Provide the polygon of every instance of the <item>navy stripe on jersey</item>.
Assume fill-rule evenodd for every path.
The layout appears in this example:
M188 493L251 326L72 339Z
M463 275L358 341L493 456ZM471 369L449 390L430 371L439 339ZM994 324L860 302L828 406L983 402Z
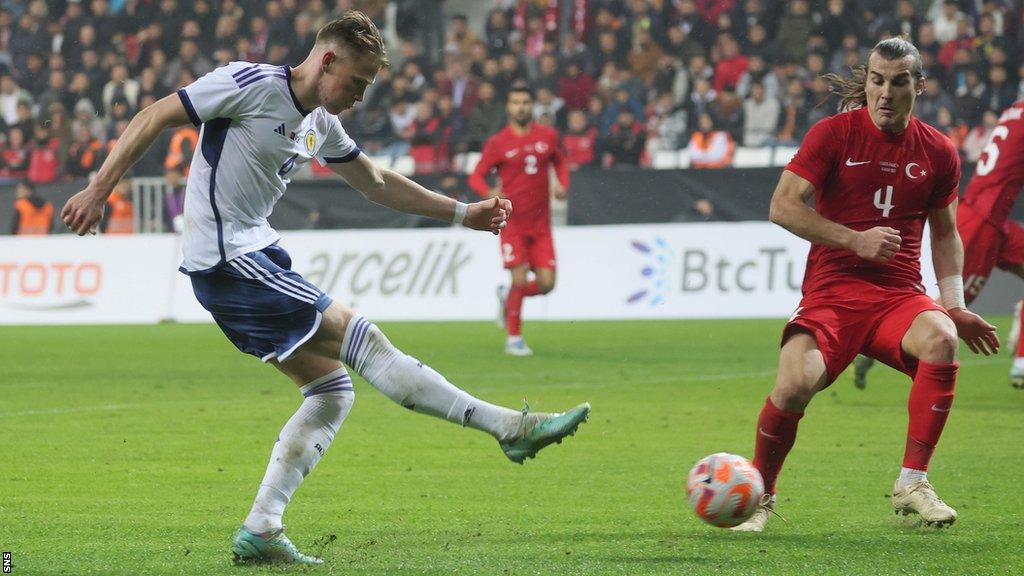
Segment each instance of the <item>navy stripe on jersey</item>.
M203 156L211 168L209 191L209 198L217 229L218 247L220 255L218 266L226 261L226 256L223 235L223 226L221 217L216 204L215 195L217 169L226 138L227 131L231 123L231 118L216 118L204 124L201 145Z
M276 78L287 79L286 75L282 73L268 72L262 72L238 83L238 88L241 89L246 87L260 80L267 78Z
M324 157L324 161L327 163L344 163L349 162L355 159L361 153L361 149L357 146L353 148L353 150L344 156L340 157Z
M262 64L255 64L231 75L236 81L236 83L244 81L247 78L257 73L274 70L281 67Z
M291 77L291 66L283 66L288 81L288 85L289 93L292 99L293 103L298 111L302 116L307 116L310 112L305 110L297 98L292 88L290 83Z
M177 93L183 104L186 110L190 120L195 126L200 126L202 123L184 88L177 90Z
M242 69L232 74L232 77L237 80L240 76L244 75L247 73L260 68L261 64L256 63Z
M254 67L233 75L238 88L244 88L262 79L269 77L276 77L284 79L289 78L282 66L258 65Z

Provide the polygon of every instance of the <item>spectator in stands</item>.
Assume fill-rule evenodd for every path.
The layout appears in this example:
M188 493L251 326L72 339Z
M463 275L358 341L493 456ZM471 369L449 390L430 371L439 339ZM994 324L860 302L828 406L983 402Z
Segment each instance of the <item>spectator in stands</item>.
M446 157L441 147L443 131L440 119L435 115L433 105L426 100L422 100L415 105L416 115L410 127L409 139L410 143L409 153L415 161L415 170L417 174L435 174L446 167Z
M845 0L828 0L823 13L820 26L821 31L825 38L829 50L835 52L846 46L846 38L851 36L857 39L861 32L858 25L858 18L853 5Z
M131 179L123 178L116 186L107 200L107 204L99 228L104 234L121 235L134 233L134 215L131 190Z
M644 151L646 139L642 125L637 119L633 111L626 106L619 110L616 122L611 126L610 130L601 147L603 154L603 163L605 167L622 166L639 166L641 162L641 157Z
M439 83L436 87L440 94L451 95L456 108L466 117L471 116L473 109L476 104L479 84L477 80L469 75L465 62L460 58L455 58L450 61L447 67L446 79Z
M663 54L649 31L644 30L639 33L632 49L627 56L632 75L638 79L647 87L651 87L658 69ZM640 3L646 5L645 1Z
M687 134L687 112L684 107L676 104L671 93L665 92L648 108L647 117L648 148L652 151L665 150L679 150L684 144L684 138Z
M927 87L915 100L914 111L914 115L920 120L930 125L934 125L937 120L938 110L943 107L952 110L956 108L954 102L938 82L928 82Z
M677 25L669 28L667 32L667 40L666 53L677 57L683 62L689 62L693 56L706 56L707 49L690 34L688 30L682 26Z
M717 213L714 205L710 199L704 196L696 198L686 213L679 214L672 220L678 222L703 222L718 221L721 219Z
M187 176L193 155L198 145L199 136L197 130L191 125L186 125L178 128L173 132L168 146L168 150L164 160L163 166L165 170L176 170Z
M583 70L578 62L571 60L565 64L565 73L558 81L558 95L563 101L567 110L582 110L586 108L589 98L593 95L596 88L594 80Z
M712 103L716 100L718 96L717 92L713 89L709 80L702 78L698 78L695 83L690 98L688 125L694 127L698 125L699 117L703 114L710 114Z
M438 98L437 107L437 116L441 123L442 137L442 143L447 148L445 152L446 158L450 158L452 154L466 152L466 136L468 128L468 119L461 114L455 107L451 96L443 95Z
M570 170L575 170L582 166L592 165L596 158L595 153L598 133L598 129L589 123L586 113L582 110L571 110L568 114L568 128L562 139L565 150L566 160Z
M980 117L979 113L983 104L982 100L987 89L986 85L981 79L980 73L975 68L967 68L964 74L964 83L956 90L955 105L955 110L958 116L972 123L977 122ZM935 120L938 121L938 113Z
M743 103L732 87L726 87L712 103L709 107L709 111L715 125L718 129L728 132L734 142L741 141L743 134L744 118Z
M743 74L747 71L748 63L748 58L740 52L739 42L727 34L719 36L718 45L719 56L714 69L714 89L720 93L727 87L735 89Z
M499 8L494 8L488 14L485 29L486 44L491 55L505 52L509 47L509 38L511 31L508 19L504 11Z
M784 146L798 146L808 128L807 117L808 104L806 91L802 82L797 77L788 81L786 92L781 101L782 105L782 113L780 119L779 131L777 135L776 144Z
M8 126L18 124L18 116L17 107L19 102L27 102L30 106L33 102L32 95L18 85L12 75L8 74L3 74L0 78L0 117Z
M750 87L753 82L759 82L764 90L764 95L766 99L771 99L778 100L781 93L781 87L779 78L774 71L768 69L764 57L757 55L752 55L748 61L748 67L741 77L737 85L736 90L737 94L742 98L747 98L750 94Z
M947 136L957 149L961 149L969 130L966 124L958 123L949 109L945 108L940 108L936 124L934 127Z
M935 31L935 36L938 42L943 43L951 41L958 37L958 36L963 29L960 23L965 22L969 23L969 19L960 9L958 0L944 0L941 12L933 20Z
M16 126L20 128L25 132L31 132L35 122L33 118L31 103L24 101L18 102L16 111L17 121L11 126Z
M698 169L727 167L731 165L735 144L728 132L716 129L711 114L704 113L699 116L698 130L694 131L687 147L692 167Z
M56 181L62 172L62 164L65 159L58 156L57 152L61 144L52 134L49 125L39 121L34 127L33 138L28 148L29 153L28 180L36 184L44 184Z
M18 182L15 194L14 209L11 223L9 227L9 233L13 235L47 235L53 232L53 215L54 209L52 204L37 194L34 184L23 180Z
M976 163L979 159L984 148L988 143L994 129L998 123L998 114L991 110L986 110L982 116L982 123L970 130L966 136L962 145L962 149L965 159L969 163Z
M94 170L98 169L105 157L103 143L92 135L88 127L80 124L74 133L72 142L68 150L68 155L65 168L65 173L72 178L85 178Z
M807 44L814 26L813 20L810 14L807 0L792 0L788 5L788 12L782 17L778 27L775 46L776 54L778 58L786 59L798 62L803 61L806 55Z
M47 77L43 55L39 53L32 53L27 56L26 69L22 71L16 71L18 83L23 87L30 96L38 96L47 88Z
M29 164L29 151L26 145L24 132L19 127L13 127L7 130L5 143L0 148L0 180L7 181L21 180L27 176Z
M743 104L744 113L743 138L743 145L747 147L758 147L767 145L773 138L777 131L781 109L781 105L777 99L767 97L765 87L761 82L755 81L750 84L750 94Z
M138 103L138 99L140 88L137 81L129 77L129 72L127 66L123 64L118 64L111 69L110 80L103 88L101 97L105 111L109 115L112 108L112 104L115 99L120 99L128 103L129 107L134 110Z
M452 54L456 54L468 56L472 45L478 41L479 37L469 28L468 21L465 15L459 14L452 16L449 22L448 31L445 44L445 51Z
M552 54L545 54L540 57L536 75L530 84L536 89L545 88L557 93L560 74L558 67L558 60L556 56Z
M486 139L502 129L506 123L506 108L504 103L498 100L495 88L490 82L483 82L478 89L478 102L470 117L469 122L467 142L469 150L479 151Z
M184 220L183 216L185 199L186 181L181 171L175 167L165 171L164 179L167 187L164 199L163 216L163 230L180 234L183 230Z
M980 103L983 110L1001 111L1009 107L1016 100L1017 92L1017 87L1008 81L1008 73L1006 68L1002 66L991 66L988 71L988 81L980 99ZM963 117L964 120L970 122L969 118Z
M560 131L564 130L566 121L565 117L564 102L561 98L557 97L550 88L545 86L538 89L536 93L537 97L533 107L533 115L536 120L545 115L550 117L552 121L552 125Z

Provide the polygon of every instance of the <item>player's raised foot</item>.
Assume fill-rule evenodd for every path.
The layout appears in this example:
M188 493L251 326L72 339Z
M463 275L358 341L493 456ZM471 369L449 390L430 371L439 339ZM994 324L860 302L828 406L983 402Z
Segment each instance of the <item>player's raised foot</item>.
M522 338L510 338L506 341L505 350L505 354L515 356L532 356L533 352L526 344Z
M866 388L867 381L866 380L867 374L874 364L874 359L862 355L858 355L853 362L854 370L854 384L856 388L862 390Z
M496 325L503 330L507 328L506 306L509 289L506 285L499 285L496 290L496 292L498 303L498 310L496 318Z
M293 564L318 565L323 563L322 559L302 554L296 547L284 534L284 528L265 534L256 534L250 531L243 526L236 533L233 540L232 549L235 565L248 564Z
M894 488L892 499L895 513L904 515L919 514L926 525L940 527L952 524L957 518L957 512L942 501L937 495L932 485L926 480L920 480L900 489L898 482Z
M731 530L741 532L761 532L763 531L770 516L773 512L776 501L775 496L766 493L762 495L761 501L754 513L746 522L731 528Z
M522 464L526 459L535 457L538 451L553 443L560 443L567 436L574 435L580 424L586 422L591 409L590 403L583 403L563 413L530 413L528 405L524 410L518 433L513 439L506 442L500 442L501 447L505 454L511 461Z

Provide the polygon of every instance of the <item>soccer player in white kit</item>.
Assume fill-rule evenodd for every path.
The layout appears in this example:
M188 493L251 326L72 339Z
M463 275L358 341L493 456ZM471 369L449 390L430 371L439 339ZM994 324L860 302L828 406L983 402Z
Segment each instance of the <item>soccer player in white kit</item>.
M336 115L358 102L387 60L382 38L371 20L356 10L323 26L307 59L295 68L233 61L146 108L135 117L89 186L67 201L60 218L77 235L94 232L106 200L117 182L151 145L162 130L191 123L201 127L199 153L194 155L188 180L184 216L182 271L190 276L197 298L237 348L275 366L298 386L305 399L281 431L251 510L234 537L232 548L236 562L292 562L318 565L322 560L300 553L283 533L282 517L285 506L327 449L353 404L354 390L345 363L386 396L404 407L489 433L498 440L508 459L521 463L542 448L574 432L590 412L586 403L559 414L533 413L496 406L473 397L424 364L396 349L374 324L331 298L291 269L290 256L277 243L280 237L267 220L296 166L317 157L370 200L400 211L432 217L497 234L513 211L509 200L490 199L468 205L429 191L397 173L376 167L347 135Z

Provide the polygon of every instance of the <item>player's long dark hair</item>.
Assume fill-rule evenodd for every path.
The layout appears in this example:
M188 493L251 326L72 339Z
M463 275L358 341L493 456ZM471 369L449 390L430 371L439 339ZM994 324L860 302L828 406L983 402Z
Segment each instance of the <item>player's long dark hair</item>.
M851 68L852 75L848 77L832 73L821 76L830 84L830 92L838 95L841 99L838 107L840 112L866 106L866 96L865 89L867 78L867 65L863 64ZM904 36L879 41L868 55L869 60L871 54L877 53L887 60L899 60L909 56L913 58L913 62L910 68L910 72L916 84L924 79L923 65L919 50Z

